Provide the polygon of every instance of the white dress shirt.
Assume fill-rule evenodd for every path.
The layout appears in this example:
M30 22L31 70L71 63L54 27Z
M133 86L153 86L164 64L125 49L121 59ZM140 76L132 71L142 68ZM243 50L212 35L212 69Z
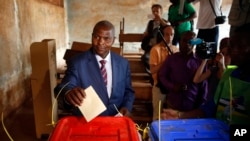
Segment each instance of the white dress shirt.
M200 6L198 16L197 25L197 29L210 29L215 27L216 26L215 23L215 17L216 17L210 4L209 0L199 0L194 2L200 2ZM223 0L211 0L211 2L213 5L216 15L219 16L221 15L220 9L222 1Z
M100 55L95 55L98 62L100 68L101 68L101 64L100 61L102 60L106 60L105 69L106 67L107 75L107 90L109 98L110 98L111 94L112 86L112 67L111 60L110 51L107 56L104 59L99 56Z

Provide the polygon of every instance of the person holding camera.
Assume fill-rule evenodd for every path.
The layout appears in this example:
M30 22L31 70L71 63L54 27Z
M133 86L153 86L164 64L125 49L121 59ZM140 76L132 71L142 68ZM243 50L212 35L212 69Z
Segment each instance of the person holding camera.
M243 25L236 29L230 37L229 51L229 55L231 58L231 65L228 66L218 84L214 98L203 104L199 107L195 109L188 111L180 111L173 109L163 109L163 113L162 111L161 116L162 120L173 119L201 118L216 118L225 122L230 126L234 125L241 126L241 125L249 127L250 123L250 77L250 56L250 23Z
M208 81L208 96L209 98L213 98L217 86L219 81L223 74L228 64L229 65L231 61L231 59L228 53L229 42L229 38L227 36L220 41L220 45L219 46L220 52L218 53L210 59L208 58L204 58L201 64L196 72L194 77L193 80L194 83L199 83L207 79ZM205 72L204 69L207 67L208 68Z
M187 31L182 34L180 42L179 52L173 54L168 57L163 64L158 74L159 80L163 86L167 89L166 98L166 108L174 109L180 111L188 111L197 108L206 101L207 97L207 79L198 84L193 83L193 78L197 70L200 65L202 60L196 56L193 50L194 46L189 43L190 40L194 39L196 34L192 31Z

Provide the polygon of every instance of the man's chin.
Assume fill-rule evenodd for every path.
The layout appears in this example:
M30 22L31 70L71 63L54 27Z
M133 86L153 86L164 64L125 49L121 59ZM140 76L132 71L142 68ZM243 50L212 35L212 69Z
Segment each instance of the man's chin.
M100 51L96 52L96 53L103 58L105 58L107 56L108 52L106 51Z

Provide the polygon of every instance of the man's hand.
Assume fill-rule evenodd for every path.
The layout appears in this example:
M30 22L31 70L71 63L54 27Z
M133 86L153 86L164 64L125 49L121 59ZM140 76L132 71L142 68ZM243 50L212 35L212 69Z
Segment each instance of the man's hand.
M215 59L219 64L224 66L225 59L223 54L221 53L217 53Z
M155 16L154 20L159 21L163 20L162 19L160 14L158 13L153 15Z
M67 93L66 92L65 98L67 102L75 106L79 106L81 105L83 101L86 96L84 89L80 88L81 87L78 87L74 88Z
M163 112L161 113L161 117L163 120L170 119L178 119L179 117L179 111L171 109L163 109Z
M129 111L126 107L122 107L119 111L123 116L128 116L129 117L130 116L130 112Z

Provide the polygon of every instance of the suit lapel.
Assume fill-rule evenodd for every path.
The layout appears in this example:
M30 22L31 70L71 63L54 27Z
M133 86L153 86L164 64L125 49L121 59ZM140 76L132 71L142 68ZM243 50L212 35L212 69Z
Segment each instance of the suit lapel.
M112 92L110 93L113 93L113 91L116 86L118 79L119 75L118 72L120 71L119 68L119 59L113 55L112 51L111 53L111 57L112 69Z
M95 84L95 87L93 87L97 90L95 91L99 91L98 95L102 98L100 99L106 100L104 101L108 100L108 95L106 87L103 82L101 72L100 72L98 63L94 54L91 52L88 57L88 62L87 67L89 70L89 75L88 73L90 80L91 78L92 84Z

